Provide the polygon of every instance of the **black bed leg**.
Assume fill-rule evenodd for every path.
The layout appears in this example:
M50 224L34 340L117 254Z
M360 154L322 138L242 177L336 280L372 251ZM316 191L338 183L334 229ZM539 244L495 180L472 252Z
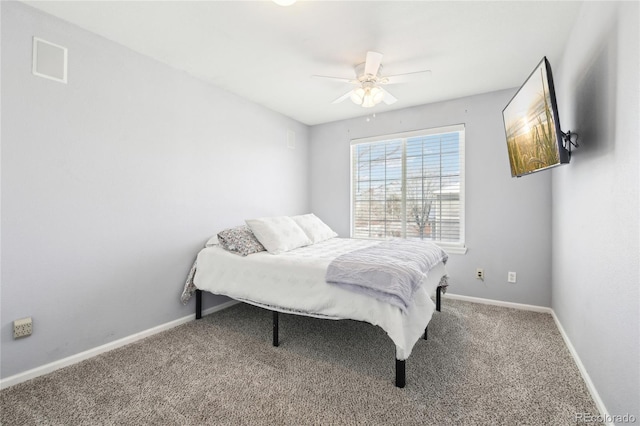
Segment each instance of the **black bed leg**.
M278 334L279 328L278 319L279 319L277 311L273 311L273 346L277 347L278 345L279 347L279 338Z
M202 317L202 290L197 290L195 291L196 295L196 320L201 319Z
M440 287L437 287L436 300L436 309L439 313L441 310L441 295L442 287L438 286Z
M405 386L405 360L400 360L396 359L396 381L395 383L396 387L400 388L404 388Z
M424 340L427 340L427 335L428 327L429 326L425 327L424 336Z

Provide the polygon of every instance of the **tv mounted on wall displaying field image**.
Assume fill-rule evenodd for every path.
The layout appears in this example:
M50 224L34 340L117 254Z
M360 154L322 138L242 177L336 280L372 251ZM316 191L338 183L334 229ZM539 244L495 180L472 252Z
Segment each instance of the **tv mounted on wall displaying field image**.
M560 129L557 105L550 64L545 56L532 73L503 110L508 152L512 177L518 177L562 164L569 163L570 157L570 151L565 148L564 143L566 138L570 144L571 133L564 134Z

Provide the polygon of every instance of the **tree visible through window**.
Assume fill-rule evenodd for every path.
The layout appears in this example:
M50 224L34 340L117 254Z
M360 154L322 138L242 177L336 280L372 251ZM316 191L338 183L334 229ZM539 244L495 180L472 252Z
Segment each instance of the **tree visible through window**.
M417 238L447 243L464 244L464 125L458 125L378 138L352 141L352 238Z

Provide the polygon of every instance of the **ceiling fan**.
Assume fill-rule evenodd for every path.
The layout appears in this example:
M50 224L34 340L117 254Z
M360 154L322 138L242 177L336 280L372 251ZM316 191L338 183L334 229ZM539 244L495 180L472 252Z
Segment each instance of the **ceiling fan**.
M349 83L355 85L356 87L333 101L334 104L339 103L349 98L356 104L366 108L374 106L383 101L388 105L394 103L398 100L381 86L383 85L401 83L412 80L411 78L421 74L430 74L431 70L424 70L388 76L383 76L381 63L383 55L377 52L369 51L367 53L365 63L355 66L356 79L351 79L345 78L315 75L313 77L320 78Z

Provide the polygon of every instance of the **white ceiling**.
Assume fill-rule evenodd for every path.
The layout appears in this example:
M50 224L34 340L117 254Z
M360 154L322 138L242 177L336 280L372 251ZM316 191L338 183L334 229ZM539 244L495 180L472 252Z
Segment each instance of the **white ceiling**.
M569 1L482 1L460 2L412 1L300 1L289 7L279 6L270 1L24 1L26 3L239 95L306 124L311 125L519 86L545 55L556 67L581 3ZM394 104L365 109L347 100L337 105L331 102L352 88L349 84L312 78L316 74L350 78L355 77L353 66L363 62L369 49L383 54L384 76L431 68L432 74L411 82L385 87L399 100Z

